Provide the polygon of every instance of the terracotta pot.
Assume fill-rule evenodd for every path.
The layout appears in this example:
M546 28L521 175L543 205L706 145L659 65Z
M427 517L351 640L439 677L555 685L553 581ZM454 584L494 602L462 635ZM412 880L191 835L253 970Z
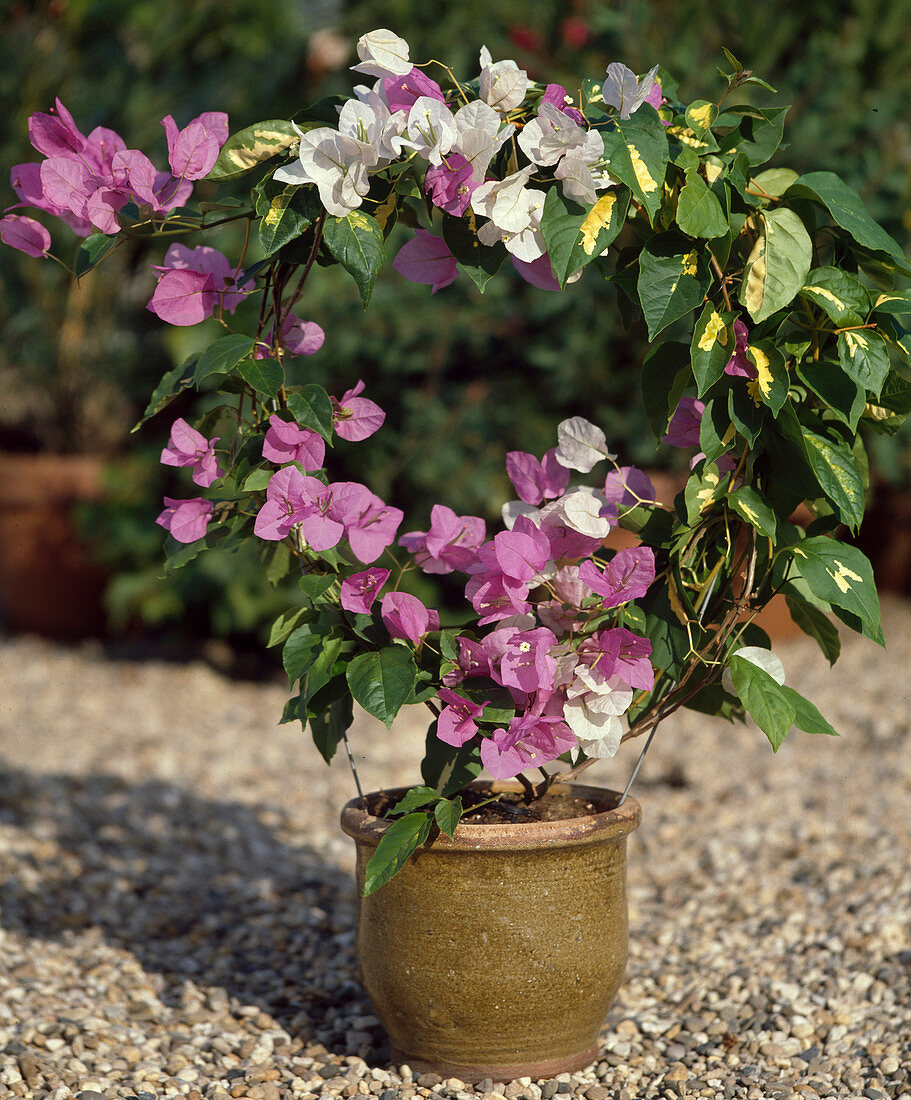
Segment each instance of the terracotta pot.
M105 615L102 597L107 578L106 569L89 560L77 537L70 513L77 503L100 498L103 458L93 456L0 454L0 624L8 631L33 633L60 640L71 640L104 634Z
M453 841L441 834L418 851L392 880L358 905L358 952L364 986L390 1039L394 1061L467 1081L551 1076L585 1067L598 1057L598 1033L624 975L627 952L626 836L639 825L641 810L632 798L617 809L618 793L586 786L562 787L598 806L595 814L566 820L510 824L459 824ZM358 892L363 890L365 867L390 821L367 814L355 799L342 810L342 829L356 840ZM488 790L518 789L514 784L474 784Z

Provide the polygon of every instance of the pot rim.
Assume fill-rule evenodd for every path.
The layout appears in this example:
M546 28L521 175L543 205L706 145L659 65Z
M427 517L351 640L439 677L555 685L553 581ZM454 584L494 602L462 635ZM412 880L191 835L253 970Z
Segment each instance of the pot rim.
M619 806L621 793L606 788L556 782L551 789L556 792L568 792L599 804L608 803L607 808L596 813L577 817L549 821L481 824L459 823L452 840L441 831L429 844L434 850L457 852L504 849L520 850L579 845L624 837L637 828L641 819L641 807L636 799L629 797ZM341 823L342 830L359 842L375 847L393 823L393 819L377 817L365 811L359 797L351 800L342 808ZM471 788L498 791L522 791L521 785L515 782L480 780L469 784ZM393 796L403 796L410 787L399 787L366 795L381 793Z

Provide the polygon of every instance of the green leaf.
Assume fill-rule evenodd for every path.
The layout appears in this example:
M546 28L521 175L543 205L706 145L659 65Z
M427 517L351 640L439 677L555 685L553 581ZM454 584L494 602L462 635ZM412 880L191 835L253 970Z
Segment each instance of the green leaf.
M850 448L844 442L835 442L804 427L802 433L808 462L824 494L834 507L842 521L856 531L862 521L865 502L865 488Z
M878 431L893 434L901 427L911 412L911 384L891 366L890 370L877 403L867 405L863 413L865 422Z
M425 754L421 764L421 774L425 783L435 788L440 795L448 797L460 790L477 777L483 769L480 759L479 747L466 745L461 747L450 746L436 736L437 724L435 720L430 724L426 738Z
M858 244L875 252L886 254L894 263L896 268L906 274L911 275L911 267L900 246L869 214L859 193L832 172L815 172L802 175L789 191L788 198L807 197L816 200L826 208L836 224L849 233Z
M707 302L695 325L690 350L693 374L696 380L698 396L702 397L711 386L721 377L734 349L735 339L732 324L737 315L733 312L718 312L712 302Z
M178 542L169 535L165 543L165 558L163 570L165 576L169 576L193 560L203 551L208 548L208 536L188 544Z
M776 536L777 522L775 512L766 498L757 490L751 486L747 485L737 489L734 493L730 494L728 499L731 506L740 516L764 535L774 540Z
M244 359L238 365L237 369L239 374L255 391L268 397L276 397L283 386L285 379L283 366L275 359Z
M664 328L702 305L711 280L708 260L705 253L696 248L686 250L686 244L680 239L661 237L648 243L640 254L637 290L648 327L649 340L653 340Z
M270 542L262 547L260 551L265 570L266 577L270 584L274 587L287 576L291 569L291 550L285 541L275 542Z
M427 813L417 812L406 815L392 824L382 837L366 868L363 896L368 897L392 878L401 868L418 847L425 843L430 833L431 819Z
M417 671L411 654L404 646L394 645L378 651L360 654L349 663L347 671L348 682L355 699L364 709L390 727L397 713L410 696L414 687Z
M84 275L98 264L119 242L117 237L101 233L94 233L83 240L77 251L74 266L74 273L77 279Z
M310 716L309 723L314 743L327 764L331 763L339 744L353 721L353 701L349 693L345 692L332 702L324 713Z
M473 281L481 293L485 291L487 284L499 269L507 255L505 248L501 245L491 247L481 244L477 235L477 227L475 215L469 212L465 217L457 217L447 214L443 215L442 224L443 238L457 262L459 269Z
M387 816L391 817L411 812L439 800L440 794L436 789L424 786L410 788L403 797L395 806L387 812Z
M823 716L815 705L797 692L787 686L783 686L782 691L795 707L795 714L793 725L799 729L810 734L819 735L839 736L839 734Z
M758 404L753 399L745 385L741 386L733 385L728 392L728 412L737 432L753 446L758 438L767 420L766 406L762 403Z
M832 666L840 654L840 639L836 628L824 612L804 598L790 586L786 586L785 598L792 620L805 634L815 639L827 660Z
M833 267L821 267L809 272L806 283L800 293L820 307L837 326L861 325L870 310L870 296L864 285L844 271Z
M812 243L804 225L796 213L786 208L776 208L757 215L762 221L763 230L747 261L740 290L740 299L756 322L762 321L793 300L805 284L812 261Z
M270 648L286 640L304 617L308 614L308 610L304 608L293 608L282 613L272 625L267 645Z
M435 820L441 831L454 840L454 831L459 824L463 811L461 797L453 800L444 799L438 802L434 811Z
M747 711L767 737L776 752L785 739L796 718L796 705L788 693L770 674L750 661L735 654L730 660L730 670L736 692Z
M744 105L727 108L729 114L741 116L738 126L730 133L719 139L721 150L726 152L735 150L745 158L749 166L755 166L766 162L780 146L784 127L785 117L790 107L783 107L764 110Z
M243 481L242 486L243 492L258 492L267 489L269 483L276 470L273 468L267 468L263 467L252 471Z
M269 177L260 182L254 191L256 213L260 218L258 232L264 256L270 256L285 245L301 236L320 216L322 209L313 187L281 182Z
M837 363L819 360L807 359L796 364L795 370L797 377L815 393L826 406L830 409L854 432L860 417L864 412L866 397L864 389Z
M880 293L872 306L874 312L884 313L901 316L911 314L911 293Z
M712 239L720 237L729 231L730 227L719 200L696 170L687 173L686 182L679 195L676 220L680 230L689 236L704 239Z
M610 174L622 181L645 208L651 221L661 205L662 192L669 156L667 138L661 121L655 109L645 104L627 120L615 119L616 130L603 133L605 155L609 161Z
M209 174L207 179L221 182L242 176L260 164L282 153L298 140L298 135L289 120L277 119L255 123L229 136Z
M797 172L788 168L769 168L752 178L751 182L756 184L769 195L778 198L784 195L795 181L799 178Z
M249 356L256 343L255 339L239 334L231 334L217 340L202 352L197 360L194 381L197 385L206 378L215 374L227 374L234 370L238 364Z
M656 436L660 439L666 433L669 422L681 398L691 382L692 374L689 349L682 343L670 341L657 345L644 362L641 374L641 381L644 409Z
M369 302L378 273L385 259L384 240L382 230L376 219L356 209L344 217L327 217L323 230L323 239L332 256L352 275L358 287L364 307Z
M730 449L735 433L728 411L727 395L722 394L706 401L699 428L699 450L703 452L710 463L716 462L719 457Z
M316 574L305 574L298 579L299 586L309 601L314 604L331 588L337 579L334 575Z
M141 418L131 429L131 433L137 432L143 424L169 404L174 398L193 384L194 380L198 357L195 353L183 363L166 372L153 392Z
M336 635L325 635L322 647L308 671L302 685L301 695L305 702L308 702L337 675L336 663L342 653L343 639Z
M864 634L880 645L884 644L881 623L881 613L872 568L867 558L857 548L840 542L827 536L817 536L803 540L788 548L786 553L790 554L801 576L814 596L855 616Z
M311 623L307 622L295 629L286 640L282 655L283 666L292 686L312 665L323 642L323 633Z
M619 233L625 222L630 196L626 189L613 190L606 193L589 209L564 199L557 188L551 188L547 193L541 219L541 229L556 279L562 288L570 276L601 255Z
M840 362L846 374L855 380L862 389L871 391L878 398L890 369L888 350L884 339L878 332L870 330L841 332L838 336L838 352Z
M287 398L287 406L298 425L315 431L330 443L332 438L333 407L329 396L323 388L316 384L308 384L297 391L289 394Z

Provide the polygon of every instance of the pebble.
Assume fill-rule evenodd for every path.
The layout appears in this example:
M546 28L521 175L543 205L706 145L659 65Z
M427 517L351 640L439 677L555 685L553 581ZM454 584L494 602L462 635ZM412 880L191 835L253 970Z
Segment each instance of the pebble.
M906 670L911 661L911 605L885 601L886 652L848 635L834 675L808 640L776 645L793 686L812 699L844 736L838 740L792 734L773 758L761 733L680 711L651 748L636 790L643 804L643 826L629 838L630 953L626 978L606 1023L599 1059L588 1069L546 1080L469 1084L457 1077L390 1066L387 1042L359 983L354 953L353 847L337 828L337 808L351 795L344 767L326 768L292 725L275 725L286 695L282 686L228 682L204 666L109 661L96 646L65 648L25 638L1 639L0 802L0 1100L317 1100L321 1098L492 1100L674 1100L681 1096L723 1100L891 1100L911 1096L911 978L906 917L894 900L911 894L911 842L903 826L911 783L911 738ZM426 735L423 720L406 714L391 733L361 715L351 733L365 787L407 784ZM592 782L615 782L609 763L593 770ZM685 772L686 785L662 781Z

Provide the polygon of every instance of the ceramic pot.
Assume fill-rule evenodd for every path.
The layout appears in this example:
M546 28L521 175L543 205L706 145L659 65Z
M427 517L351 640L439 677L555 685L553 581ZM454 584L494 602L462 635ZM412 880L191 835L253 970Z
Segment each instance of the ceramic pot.
M627 952L626 836L640 824L640 805L631 798L618 808L618 793L588 786L559 787L591 802L597 811L573 819L511 824L459 824L453 841L441 833L411 857L397 876L359 904L357 942L363 984L390 1039L394 1061L467 1081L545 1077L582 1068L597 1059L599 1031L624 975ZM355 799L342 810L341 827L356 841L358 893L362 894L365 867L390 821L368 814ZM475 784L489 790L517 789L513 783Z

